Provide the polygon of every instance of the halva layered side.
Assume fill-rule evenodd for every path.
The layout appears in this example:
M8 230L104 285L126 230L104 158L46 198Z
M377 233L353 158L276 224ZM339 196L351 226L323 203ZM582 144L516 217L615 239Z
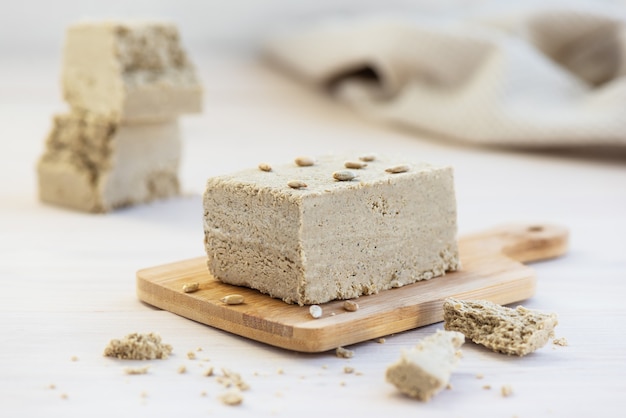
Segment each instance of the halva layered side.
M40 199L45 202L87 212L106 212L119 207L142 203L175 195L179 193L178 170L181 149L178 123L174 121L135 125L125 125L90 113L75 112L54 117L52 129L46 141L46 148L37 165Z
M447 385L451 374L456 366L461 355L459 349L465 341L464 335L460 332L439 330L420 341L417 346L409 350L404 350L399 360L386 369L386 380L394 385L403 393L418 400L427 401Z
M178 30L173 24L154 22L84 22L70 26L67 30L64 49L62 79L64 97L73 109L87 111L127 123L174 119L182 114L201 112L202 91L193 66L180 44Z
M262 163L258 168L209 179L204 196L204 227L208 269L213 276L226 283L253 288L289 303L316 304L338 299L349 299L439 276L459 267L456 233L456 208L452 169L423 163L409 163L393 158L351 155L342 157L328 156L315 159L300 159L296 162L274 167Z

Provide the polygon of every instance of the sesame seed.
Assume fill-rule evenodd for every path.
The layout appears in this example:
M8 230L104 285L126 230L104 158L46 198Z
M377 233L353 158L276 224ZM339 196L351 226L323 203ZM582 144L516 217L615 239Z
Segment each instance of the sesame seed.
M336 180L341 181L349 181L353 180L356 176L352 171L346 170L341 170L333 173L333 176Z
M226 296L222 298L221 299L222 302L228 305L236 305L241 304L244 302L244 298L242 295L236 294L232 294Z
M301 181L297 180L293 180L288 182L288 186L291 188L296 189L306 188L307 186L307 184Z
M376 155L374 154L367 154L359 157L359 160L363 161L368 162L374 161L376 159Z
M409 166L405 164L401 164L403 165L399 165L387 168L385 171L389 173L395 174L399 173L403 173L409 171Z
M368 165L364 162L358 161L346 161L344 164L345 167L349 169L361 169L366 167Z
M307 166L312 166L315 164L315 160L313 158L304 156L300 156L295 159L296 166L297 165L302 167Z

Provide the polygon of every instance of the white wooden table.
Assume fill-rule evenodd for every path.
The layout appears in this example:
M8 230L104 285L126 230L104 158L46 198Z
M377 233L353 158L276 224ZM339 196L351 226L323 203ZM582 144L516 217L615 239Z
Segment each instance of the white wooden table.
M41 56L8 61L0 68L0 328L0 417L208 416L299 416L542 417L623 416L626 405L626 170L626 155L604 158L472 148L406 133L368 121L260 64L252 55L238 57L217 52L194 57L206 88L205 113L183 118L184 156L181 172L184 197L122 210L106 215L81 214L41 204L37 199L35 168L53 114L66 108L60 98L58 57ZM509 221L541 221L562 223L571 229L571 249L566 257L534 264L539 280L537 294L523 305L558 313L557 337L567 337L569 347L548 346L524 358L505 357L468 342L463 349L464 356L451 381L452 387L425 404L401 396L384 378L385 369L405 349L443 325L438 324L386 337L386 343L366 342L349 347L355 351L353 359L340 359L332 353L303 354L277 349L214 329L140 303L135 294L135 272L141 268L203 255L200 195L207 177L266 162L290 161L296 154L312 155L345 151L394 153L455 166L460 234L476 231ZM108 341L131 332L158 332L175 350L168 360L152 361L147 375L127 376L122 369L141 362L122 362L101 355ZM251 386L241 406L224 406L218 399L224 388L202 373L209 367L232 369ZM499 388L508 383L513 389L513 396L502 397ZM197 360L188 360L188 351L196 351ZM358 373L343 373L348 364ZM182 364L188 369L184 375L177 372Z

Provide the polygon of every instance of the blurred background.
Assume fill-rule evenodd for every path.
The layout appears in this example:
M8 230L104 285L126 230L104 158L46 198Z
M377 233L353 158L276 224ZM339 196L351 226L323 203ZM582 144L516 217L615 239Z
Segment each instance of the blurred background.
M0 50L5 54L1 60L5 61L7 53L20 55L26 52L57 53L61 47L65 27L76 20L86 18L154 18L171 20L179 25L186 43L192 47L233 48L248 49L257 45L267 35L281 26L291 26L329 16L382 13L417 13L439 18L465 17L480 13L508 11L513 12L538 6L560 5L565 6L585 5L591 7L618 8L626 4L625 0L564 1L464 0L319 0L308 2L299 2L287 0L231 0L227 2L212 0L113 0L103 1L59 0L51 2L43 0L3 1L3 11L0 17Z

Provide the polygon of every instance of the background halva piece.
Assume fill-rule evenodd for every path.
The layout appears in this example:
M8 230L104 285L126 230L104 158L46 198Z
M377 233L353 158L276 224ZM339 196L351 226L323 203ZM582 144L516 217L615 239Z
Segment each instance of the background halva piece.
M379 157L362 168L353 170L355 179L344 181L336 180L332 174L343 169L346 160L358 160L357 155L345 157L330 156L319 158L311 165L290 164L273 166L271 172L257 168L209 179L204 196L204 227L208 269L215 277L226 283L250 287L290 303L315 304L337 299L348 299L432 278L459 267L456 237L456 210L452 169L423 163L407 165L407 171L392 173L385 170L397 166L401 161Z
M64 97L73 109L85 110L121 120L126 123L173 119L184 113L196 113L201 111L202 91L193 66L180 44L178 29L172 24L149 22L85 22L72 25L67 30L64 49L62 79Z
M180 155L180 141L178 123L174 121L134 125L124 125L93 114L75 112L54 117L53 127L46 141L46 148L37 165L40 199L45 202L88 212L106 212L118 207L148 202L157 199L177 195L179 191L178 170Z
M464 337L462 333L451 331L436 330L437 332L421 340L416 347L403 351L400 359L395 363L389 366L386 371L386 380L394 385L404 394L423 401L427 401L447 385L451 374L456 366L461 355L459 348L464 344Z
M444 329L463 333L467 338L494 351L511 355L523 356L543 347L554 334L554 328L558 324L557 315L553 313L544 313L519 306L514 309L483 300L464 301L452 298L447 298L444 303Z

